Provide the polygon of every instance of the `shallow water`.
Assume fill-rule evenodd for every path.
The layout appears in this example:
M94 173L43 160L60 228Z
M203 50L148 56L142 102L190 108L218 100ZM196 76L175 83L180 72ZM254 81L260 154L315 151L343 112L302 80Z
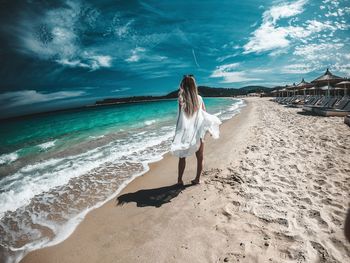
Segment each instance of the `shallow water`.
M177 100L172 100L107 106L38 115L2 123L0 131L0 245L6 250L11 261L17 261L30 250L57 243L66 238L89 211L114 197L129 181L148 170L148 164L161 159L168 150L174 133L177 111ZM222 121L236 115L243 104L241 100L229 98L204 98L208 112L217 115Z

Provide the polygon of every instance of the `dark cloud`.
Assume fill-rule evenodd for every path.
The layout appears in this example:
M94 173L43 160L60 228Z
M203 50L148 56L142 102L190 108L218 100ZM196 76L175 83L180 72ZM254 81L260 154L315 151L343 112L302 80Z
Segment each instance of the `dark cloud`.
M349 41L349 15L348 0L338 1L319 1L314 0L278 1L249 0L245 1L157 1L153 0L125 1L104 0L100 1L80 1L74 0L48 1L0 0L0 93L32 90L41 93L53 94L62 91L78 91L85 87L99 87L81 97L83 104L86 96L91 98L116 95L114 91L129 87L120 94L127 95L164 93L176 89L181 75L188 73L195 74L199 83L216 86L235 87L250 84L276 85L287 81L294 82L298 80L295 74L303 69L296 61L312 64L305 77L315 77L327 66L332 66L342 74L349 74L349 68L341 58L349 54L349 46L344 44ZM333 49L329 56L320 56L316 47L320 50ZM69 100L57 100L61 103Z

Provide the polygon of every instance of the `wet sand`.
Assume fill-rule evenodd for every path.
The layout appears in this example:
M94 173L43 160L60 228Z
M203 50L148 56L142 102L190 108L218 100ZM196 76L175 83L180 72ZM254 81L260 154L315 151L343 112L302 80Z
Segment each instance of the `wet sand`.
M177 178L177 159L167 154L161 162L153 163L149 172L131 182L116 199L89 213L71 236L60 244L29 253L21 262L45 263L54 262L235 262L311 262L350 262L350 245L343 235L344 223L350 198L350 130L341 118L328 118L298 114L301 109L285 108L266 99L248 98L248 104L241 113L222 125L220 140L214 140L208 137L205 144L205 168L201 184L194 186L186 185L183 189L173 186ZM187 161L184 180L188 184L196 173L195 160L192 156Z

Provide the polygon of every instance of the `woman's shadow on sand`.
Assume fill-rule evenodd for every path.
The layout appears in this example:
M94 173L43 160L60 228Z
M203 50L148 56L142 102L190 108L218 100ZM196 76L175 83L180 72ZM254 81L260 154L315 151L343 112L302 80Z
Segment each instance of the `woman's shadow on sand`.
M179 195L181 191L192 185L180 185L174 184L174 185L157 188L151 189L140 190L136 192L124 194L118 197L117 198L117 205L122 205L126 203L132 202L136 202L137 207L143 207L150 206L159 207L166 203L169 203L171 200Z

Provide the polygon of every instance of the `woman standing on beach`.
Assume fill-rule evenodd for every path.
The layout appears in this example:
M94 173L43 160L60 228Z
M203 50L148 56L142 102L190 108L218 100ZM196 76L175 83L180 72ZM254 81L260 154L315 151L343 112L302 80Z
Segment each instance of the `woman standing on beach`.
M213 138L219 138L219 126L221 122L216 116L208 114L201 96L198 95L198 90L193 75L185 75L180 83L179 98L178 97L179 107L178 116L174 138L171 147L172 154L179 157L178 170L178 184L183 185L182 177L186 166L186 158L195 153L197 160L197 171L195 179L191 181L194 184L200 184L200 177L203 167L204 137L206 132L209 131Z

